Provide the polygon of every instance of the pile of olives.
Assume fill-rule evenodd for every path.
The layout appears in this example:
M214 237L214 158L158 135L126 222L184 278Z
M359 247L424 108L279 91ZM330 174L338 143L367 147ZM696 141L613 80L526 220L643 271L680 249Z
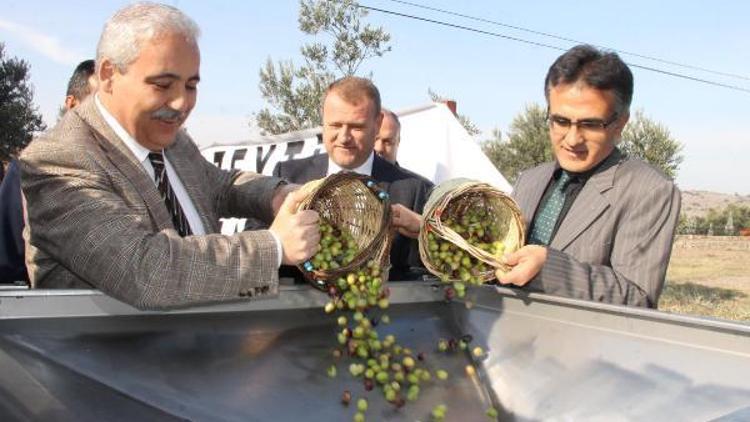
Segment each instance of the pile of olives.
M425 354L400 345L393 334L381 336L376 329L380 324L390 324L390 318L385 312L389 306L389 292L380 263L371 259L358 269L328 282L328 293L330 300L324 307L325 312L334 316L338 327L336 331L337 346L331 351L335 362L327 368L327 375L332 378L338 376L340 367L347 368L350 375L361 380L365 391L378 390L389 403L396 407L402 407L408 402L416 401L424 384L432 382L433 377L440 381L448 380L448 373L441 369L432 372L425 364ZM352 236L345 229L333 227L329 222L321 220L321 249L309 262L306 268L335 269L348 264L358 252L357 245ZM367 399L363 397L356 400L356 411L353 421L364 421L368 406ZM433 420L443 420L447 408L441 404L433 412ZM342 392L341 403L348 407L352 401L352 394L349 390Z
M313 269L322 270L334 270L349 264L357 254L358 250L356 242L352 235L347 231L336 228L326 221L322 221L320 225L320 251L304 264L305 268L309 271Z
M384 313L389 306L389 293L380 264L373 259L360 268L329 283L328 293L331 300L323 307L326 313L335 314L338 328L336 335L338 346L333 351L333 357L337 361L326 370L329 377L336 377L341 360L347 359L349 372L353 377L361 379L365 390L370 391L377 388L383 395L385 399L396 407L404 406L407 401L416 401L420 393L420 386L432 380L433 374L423 363L425 355L398 344L394 335L381 336L376 329L377 325L390 323L390 318ZM312 268L338 268L349 263L358 252L357 247L350 233L334 227L327 221L321 221L321 249L310 261ZM367 400L361 397L357 402L357 410L354 421L364 421L367 408ZM347 405L352 401L351 392L345 391L340 399L343 404Z
M428 232L427 237L427 250L430 261L435 268L443 274L442 282L453 285L446 289L446 299L450 300L454 297L464 298L467 285L482 285L481 274L491 271L492 267L476 258L467 251L438 236L433 232ZM470 244L500 259L505 253L505 244L499 239L501 232L500 224L488 209L481 207L468 207L460 209L461 203L457 201L448 205L442 214L442 225L451 229L461 236Z

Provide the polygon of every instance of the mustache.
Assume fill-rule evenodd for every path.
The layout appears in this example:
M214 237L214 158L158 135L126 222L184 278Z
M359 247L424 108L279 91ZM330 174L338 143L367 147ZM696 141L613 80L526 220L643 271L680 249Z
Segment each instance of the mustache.
M163 106L151 114L151 118L164 121L169 121L182 120L184 116L184 113L166 106Z

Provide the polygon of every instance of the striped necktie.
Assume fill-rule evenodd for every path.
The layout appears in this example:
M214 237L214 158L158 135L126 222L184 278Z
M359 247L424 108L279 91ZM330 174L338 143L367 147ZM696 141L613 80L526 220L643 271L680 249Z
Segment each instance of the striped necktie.
M154 177L160 193L171 216L174 227L182 237L187 236L192 234L188 221L169 182L164 163L163 153L153 153L148 153L148 157L154 169Z
M549 245L552 237L552 234L564 205L566 196L565 191L567 186L571 180L570 174L563 170L560 176L556 182L551 193L540 210L534 222L534 227L529 239L530 244Z

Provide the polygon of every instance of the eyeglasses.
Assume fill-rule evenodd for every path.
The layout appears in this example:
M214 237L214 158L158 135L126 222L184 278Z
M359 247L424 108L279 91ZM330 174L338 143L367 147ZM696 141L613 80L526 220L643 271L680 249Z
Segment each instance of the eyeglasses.
M551 130L558 136L566 136L572 126L576 126L579 131L594 133L598 133L603 131L617 120L619 115L616 111L608 120L598 119L585 119L578 121L573 121L564 117L556 115L547 115L547 120Z

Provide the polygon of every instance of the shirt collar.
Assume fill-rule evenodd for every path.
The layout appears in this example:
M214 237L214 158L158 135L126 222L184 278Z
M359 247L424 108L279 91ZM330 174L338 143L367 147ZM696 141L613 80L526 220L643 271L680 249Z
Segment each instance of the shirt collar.
M345 169L336 164L329 156L328 163L328 170L327 175L335 174L341 171L347 171L354 172L359 174L368 176L372 176L372 171L374 159L374 150L365 162L360 166L356 168L352 169Z
M140 144L127 132L117 120L104 106L100 101L97 93L94 98L96 106L107 124L123 142L134 155L139 162L144 162L151 151Z
M608 162L613 155L616 149L615 147L611 153L600 162L592 168L583 172L578 173L574 172L566 171L571 178L571 182L577 183L580 182L585 183L591 176L599 171L603 167L606 162ZM560 166L558 161L556 159L555 164L555 170L552 177L557 181L564 170Z

